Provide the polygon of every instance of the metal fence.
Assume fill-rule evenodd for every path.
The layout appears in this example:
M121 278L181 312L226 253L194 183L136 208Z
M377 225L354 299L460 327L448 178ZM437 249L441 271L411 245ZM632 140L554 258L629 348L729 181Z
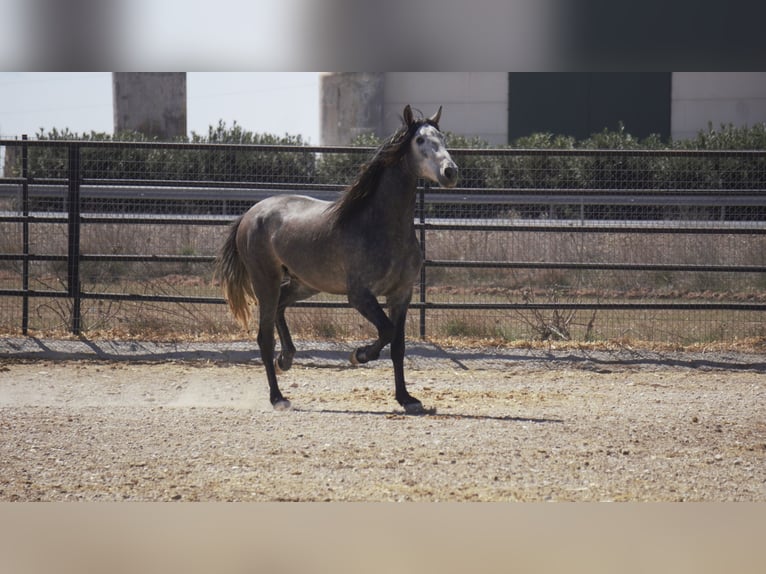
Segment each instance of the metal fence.
M766 151L681 151L458 149L451 152L462 171L457 189L420 187L416 225L425 260L408 321L409 336L516 339L630 340L697 343L766 336ZM229 222L262 197L282 193L300 193L331 200L349 183L372 150L366 148L19 140L0 140L6 154L6 170L0 182L0 330L9 333L76 333L177 337L234 335L238 332L213 281L213 262ZM310 337L361 339L371 336L372 328L341 298L320 295L293 308L288 317L297 333Z

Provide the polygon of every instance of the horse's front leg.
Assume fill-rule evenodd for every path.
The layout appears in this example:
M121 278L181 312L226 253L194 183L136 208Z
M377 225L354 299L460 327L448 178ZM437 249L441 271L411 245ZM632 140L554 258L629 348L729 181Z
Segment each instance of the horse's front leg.
M357 348L350 356L350 361L356 365L378 359L382 348L393 340L395 328L393 324L381 307L374 295L368 289L350 289L348 296L350 304L355 308L369 321L375 326L378 332L378 337L375 341L368 345Z
M406 388L403 363L405 352L405 332L406 318L408 307L411 297L411 292L403 302L389 303L391 320L394 326L394 334L391 344L391 357L393 364L395 385L396 399L408 414L422 414L424 411L421 401L410 395Z

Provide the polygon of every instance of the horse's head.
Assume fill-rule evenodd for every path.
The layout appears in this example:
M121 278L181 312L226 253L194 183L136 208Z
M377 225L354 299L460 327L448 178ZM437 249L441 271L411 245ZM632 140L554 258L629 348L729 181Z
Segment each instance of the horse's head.
M443 135L439 130L438 124L442 110L441 106L435 115L423 121L414 120L412 109L407 105L404 109L403 118L408 127L415 131L410 141L412 162L417 176L438 183L444 187L455 187L458 177L458 168L450 156L445 146L445 140Z

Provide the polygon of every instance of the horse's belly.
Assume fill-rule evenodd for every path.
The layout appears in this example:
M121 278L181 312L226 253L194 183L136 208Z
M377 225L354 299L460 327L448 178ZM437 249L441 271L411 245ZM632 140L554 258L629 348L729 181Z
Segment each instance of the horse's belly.
M277 244L276 249L277 255L289 274L295 276L302 283L314 290L334 294L346 294L347 274L343 262L332 245L309 237L293 236L291 241Z
M381 266L380 260L367 262L374 264L374 270L362 269L346 260L332 256L328 253L323 255L315 250L313 257L298 257L283 261L289 273L295 276L304 284L314 290L327 293L340 295L348 293L349 284L357 283L367 288L376 296L387 296L398 293L408 292L418 277L420 269L420 254L416 253L416 257L404 263L394 262Z
M321 292L339 295L346 294L347 290L347 283L345 274L332 270L330 266L319 269L299 269L289 268L290 273L296 275L300 281L312 289Z

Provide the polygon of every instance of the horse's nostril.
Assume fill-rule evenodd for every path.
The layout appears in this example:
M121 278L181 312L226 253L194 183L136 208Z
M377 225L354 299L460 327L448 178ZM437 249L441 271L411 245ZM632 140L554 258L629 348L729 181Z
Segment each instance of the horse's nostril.
M457 176L457 169L453 167L449 167L445 168L444 173L445 177L451 180L455 179Z

